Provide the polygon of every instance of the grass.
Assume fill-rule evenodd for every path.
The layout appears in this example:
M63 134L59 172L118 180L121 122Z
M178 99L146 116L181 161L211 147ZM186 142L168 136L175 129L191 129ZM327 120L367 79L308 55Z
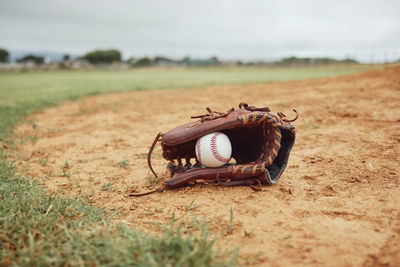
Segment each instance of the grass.
M128 160L124 159L125 160L121 160L120 162L114 164L115 167L122 167L120 168L126 169L128 168L129 162Z
M48 158L41 158L40 157L39 162L41 165L42 166L46 166L48 162Z
M150 175L148 176L147 177L147 181L149 186L153 188L163 179L160 177L155 177L154 175Z
M150 90L172 88L189 88L223 84L242 84L275 81L295 80L334 76L362 71L371 68L365 65L351 65L349 66L314 67L283 68L261 67L210 68L166 69L149 68L149 69L114 71L51 71L16 73L0 73L0 106L16 106L28 102L45 101L52 102L70 97L70 98L113 91Z
M231 207L230 214L230 218L229 223L227 228L227 232L230 233L232 233L233 217L234 215L234 207Z
M150 266L207 266L211 265L220 266L229 266L235 262L235 258L229 258L215 250L214 245L216 240L209 237L208 231L204 223L195 234L183 234L190 226L176 227L164 225L161 236L146 235L122 224L113 224L112 219L113 215L102 209L91 207L79 198L72 199L53 195L45 195L43 190L34 180L16 174L14 165L2 158L0 165L0 263L5 266L11 264L25 266L43 266L54 265L58 266L99 265L124 266L129 265Z
M179 69L155 69L116 71L61 71L14 73L0 73L0 265L41 266L54 265L58 266L95 265L126 266L126 265L153 266L229 266L236 262L237 250L230 259L215 248L216 240L210 237L203 219L198 221L195 216L189 225L177 227L173 224L178 220L173 213L170 223L162 225L162 234L158 236L146 235L126 225L113 223L113 215L108 211L90 206L85 200L78 198L67 198L56 195L46 195L41 187L31 178L18 174L10 156L15 146L11 128L31 113L66 100L72 100L81 96L116 91L141 90L151 90L169 88L187 88L221 84L240 84L281 80L305 79L345 74L365 70L367 66L348 66L344 67L284 69L280 68L213 68ZM68 177L69 162L65 162L61 175ZM112 183L101 186L106 191L113 190ZM192 203L188 207L188 213L199 206ZM48 158L40 159L41 166L47 165ZM124 168L128 167L128 162L123 162L117 166ZM230 229L233 221L233 209L231 209ZM194 230L193 234L186 233Z
M115 190L117 189L112 186L116 183L112 182L109 182L109 183L101 185L100 189L98 190L103 191L117 191Z
M202 206L202 204L198 204L194 205L194 203L195 199L193 199L191 203L188 205L187 206L187 210L190 211L191 211L201 206Z

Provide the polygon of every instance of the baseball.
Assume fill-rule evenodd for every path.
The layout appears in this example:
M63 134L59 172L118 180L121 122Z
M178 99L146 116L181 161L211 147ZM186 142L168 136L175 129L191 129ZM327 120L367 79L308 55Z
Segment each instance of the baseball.
M232 152L232 148L231 143L227 135L221 132L215 132L206 135L198 139L196 143L195 149L195 153L197 158L201 164L207 167L219 167L225 164L230 160Z

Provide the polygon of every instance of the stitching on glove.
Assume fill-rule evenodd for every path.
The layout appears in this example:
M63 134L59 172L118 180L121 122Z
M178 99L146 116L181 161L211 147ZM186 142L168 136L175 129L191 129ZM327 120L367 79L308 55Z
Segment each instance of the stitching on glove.
M275 154L276 157L278 154L278 153L275 148L274 146L272 149L272 153Z
M273 161L271 157L271 155L268 156L268 161L269 165L271 165Z
M280 149L281 144L280 143L276 138L274 141L274 142Z
M252 174L255 174L257 169L258 165L254 165L252 170Z

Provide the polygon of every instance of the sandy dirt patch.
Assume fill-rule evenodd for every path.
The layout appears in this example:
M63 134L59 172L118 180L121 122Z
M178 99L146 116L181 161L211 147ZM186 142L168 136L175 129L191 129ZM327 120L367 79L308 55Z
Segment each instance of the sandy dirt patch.
M157 231L156 222L168 222L173 211L182 223L192 219L186 206L199 206L191 210L197 218L205 216L212 231L222 233L220 245L227 248L240 247L240 259L255 261L256 265L284 266L293 264L338 266L387 264L395 266L400 264L400 66L390 68L342 77L288 82L279 82L242 86L223 86L185 90L170 90L147 92L131 92L88 97L46 110L31 117L33 121L18 127L15 131L27 140L21 148L18 163L21 170L39 179L48 191L73 196L82 195L94 205L121 210L115 219L134 224L145 231ZM151 176L146 164L146 154L156 134L190 121L190 116L204 114L206 106L222 112L237 106L240 101L259 107L269 106L274 112L282 111L290 117L293 107L299 112L299 119L295 122L297 138L287 169L276 185L263 187L262 192L255 192L247 187L223 187L212 184L190 186L138 198L129 198L127 193L132 189L145 190ZM164 173L166 163L161 156L161 148L157 147L153 155L153 166L158 173ZM233 228L230 234L226 229L229 223L231 206L234 210Z

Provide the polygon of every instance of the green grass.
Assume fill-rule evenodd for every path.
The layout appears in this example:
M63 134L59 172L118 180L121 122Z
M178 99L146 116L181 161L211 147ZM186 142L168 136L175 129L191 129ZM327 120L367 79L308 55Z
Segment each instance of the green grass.
M113 223L112 218L118 211L111 213L103 209L89 206L84 199L76 198L67 198L56 195L46 195L41 187L33 179L17 174L14 166L3 153L8 151L0 150L0 264L7 266L11 264L19 266L67 266L90 265L131 266L129 265L149 266L233 266L237 260L237 250L232 251L232 256L215 249L216 238L210 238L205 222L200 224L195 218L197 228L193 229L193 221L179 227L172 224L177 221L174 216L166 224L154 222L155 227L161 227L161 236L146 235L124 224ZM110 191L112 183L104 185L103 191ZM193 234L183 234L188 232L193 232Z
M236 253L230 258L221 254L215 246L216 239L210 238L205 224L193 217L193 222L179 228L174 226L175 214L171 217L171 223L157 225L163 229L160 236L146 235L122 224L112 223L113 214L108 211L90 206L86 201L79 198L70 199L56 195L46 195L41 187L33 179L17 174L15 167L10 160L14 145L12 128L26 116L33 112L69 99L75 99L81 96L116 91L165 89L166 88L190 88L221 84L240 84L325 77L362 71L369 67L356 65L344 67L282 69L284 68L204 68L182 69L154 69L115 71L59 71L16 73L0 73L0 265L41 266L53 265L57 266L96 265L124 266L129 265L150 266L190 266L231 265L236 262ZM112 190L111 183L101 187L106 191ZM39 161L44 167L47 163L48 158ZM197 207L190 203L188 213ZM190 230L195 230L193 234L182 234ZM122 168L127 167L127 162L120 164ZM233 212L232 208L230 224L232 224ZM67 172L60 174L68 176Z
M155 68L117 71L56 71L12 73L0 73L0 106L17 106L24 103L36 101L46 101L51 102L87 95L115 91L148 90L172 88L189 88L225 84L242 84L275 81L297 80L341 75L365 70L371 67L364 65L352 65L348 66L313 67L291 68L253 67L218 68L156 69Z
M214 246L216 239L210 238L205 224L199 225L197 229L193 229L195 234L183 234L193 227L192 223L177 228L168 224L162 225L163 229L161 236L146 235L122 224L114 224L111 219L116 213L112 214L102 209L91 207L79 198L72 199L53 195L46 195L33 179L17 175L13 164L1 158L0 167L0 263L6 266L10 263L22 266L44 266L53 265L58 266L99 265L122 266L132 265L147 266L207 266L211 265L220 266L229 266L236 261L236 253L231 258L215 250Z
M127 169L129 165L129 161L126 159L125 159L121 160L121 161L114 164L115 167L120 167L126 169Z

